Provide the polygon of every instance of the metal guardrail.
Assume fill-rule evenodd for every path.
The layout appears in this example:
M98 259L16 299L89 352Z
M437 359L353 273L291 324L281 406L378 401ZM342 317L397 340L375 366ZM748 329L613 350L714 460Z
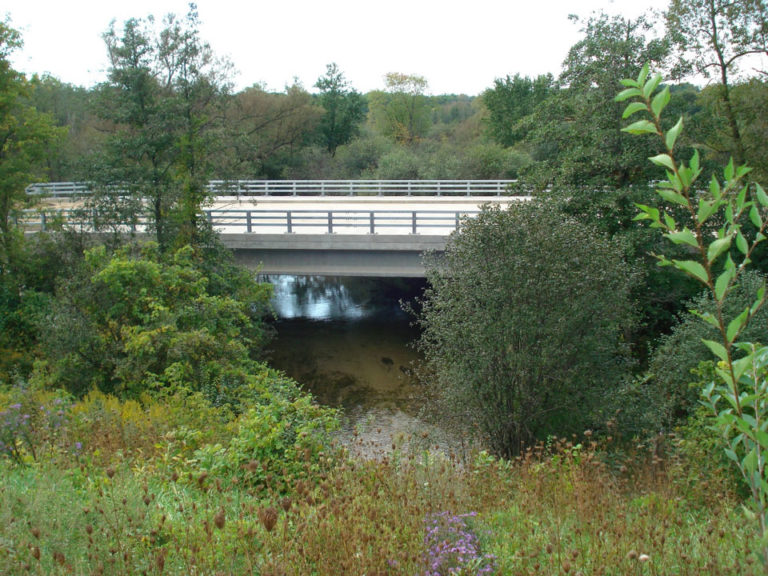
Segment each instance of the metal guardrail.
M320 234L359 234L396 233L415 234L432 232L438 235L442 229L446 235L458 227L462 217L476 216L481 210L343 210L223 210L205 210L204 214L213 228L221 232L270 233L297 233L303 231ZM30 231L46 231L54 222L62 226L86 231L95 230L94 221L98 222L99 214L80 210L24 210L15 221L16 225ZM147 219L138 219L134 223L116 224L112 227L125 227L126 231L144 231Z
M512 186L517 180L232 180L214 180L209 182L208 189L213 195L252 196L494 196L510 195ZM83 196L91 193L90 184L81 182L33 183L26 188L27 194L63 198Z

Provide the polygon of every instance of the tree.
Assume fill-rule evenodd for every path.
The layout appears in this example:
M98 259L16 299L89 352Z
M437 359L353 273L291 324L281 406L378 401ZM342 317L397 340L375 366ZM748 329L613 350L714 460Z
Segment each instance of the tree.
M645 15L634 19L597 13L591 16L582 27L583 38L571 47L559 78L560 90L552 90L550 97L536 108L536 113L527 117L520 129L530 131L526 144L537 162L528 178L537 186L546 188L549 184L616 186L648 182L650 172L645 159L655 153L654 144L638 141L621 132L621 107L612 101L613 90L621 78L638 72L646 61L657 63L663 61L668 51L665 40L648 37L655 23Z
M327 70L325 76L319 78L314 86L320 90L318 99L325 112L321 120L319 128L324 143L331 156L335 156L337 147L350 141L357 131L359 123L365 118L365 104L361 95L349 86L344 76L335 63L327 64Z
M407 145L414 144L426 134L430 124L430 118L425 93L428 87L428 81L422 76L391 72L385 75L386 92L374 92L369 95L371 112L374 124L381 133L392 138L399 143Z
M521 128L520 121L534 112L535 108L545 100L554 89L554 79L551 74L541 75L533 79L515 74L514 78L508 75L503 79L495 79L493 87L486 90L483 94L483 102L488 110L487 126L491 136L497 143L507 147L512 146L526 136L526 131Z
M252 366L250 362L267 340L268 334L261 320L271 294L269 286L256 283L252 276L219 262L212 266L209 258L201 262L189 246L174 252L161 253L156 243L149 242L141 245L126 245L111 255L103 245L87 251L83 265L60 284L49 316L43 344L48 364L50 383L80 396L94 389L123 396L136 397L149 390L160 388L183 388L205 392L210 399L226 397L229 388L235 388Z
M50 117L37 112L30 102L31 88L25 77L11 67L9 56L22 45L20 34L5 22L0 22L0 278L11 272L13 255L19 241L12 219L12 210L28 202L25 192L26 185L38 179L46 179L42 160L49 147L61 134L61 130L56 130Z
M596 234L592 229L558 213L542 202L514 203L507 211L485 208L477 218L465 220L449 240L444 258L427 261L428 283L418 320L423 332L418 344L425 357L427 373L444 404L468 427L476 425L487 438L493 451L502 456L514 456L526 445L552 434L559 435L580 431L594 423L605 391L617 382L626 368L620 343L622 328L628 324L632 309L628 297L631 273L621 259L617 244Z
M313 103L311 95L300 85L287 86L283 93L272 93L256 85L235 95L228 105L226 113L226 156L219 165L232 177L247 178L259 177L282 178L285 167L290 164L295 154L312 139L321 120L322 110Z
M669 33L677 50L679 70L685 72L694 71L707 77L715 77L719 83L719 97L728 126L734 161L740 164L746 159L743 139L731 93L734 75L738 74L738 64L750 55L762 53L766 51L766 3L762 0L672 0L666 16Z
M109 80L101 88L101 116L112 123L113 130L106 149L103 169L94 175L102 193L93 197L108 208L130 199L122 216L139 213L143 205L148 205L149 224L154 230L158 244L164 249L194 241L202 223L199 218L201 207L207 196L205 187L212 170L212 147L220 140L216 137L222 118L221 104L229 89L222 72L214 60L209 46L200 40L198 14L192 3L183 22L173 15L166 16L163 29L157 34L153 30L154 18L132 19L125 22L121 36L115 29L114 22L104 36L110 59Z

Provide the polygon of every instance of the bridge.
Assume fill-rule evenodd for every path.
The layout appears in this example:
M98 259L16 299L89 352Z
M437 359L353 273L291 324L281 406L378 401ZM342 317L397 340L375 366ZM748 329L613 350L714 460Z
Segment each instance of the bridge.
M434 180L430 181L316 180L312 181L213 181L208 185L215 201L203 211L213 228L218 231L224 244L233 250L237 262L268 274L400 277L420 277L425 274L421 255L426 251L443 251L449 235L459 226L462 219L476 215L483 204L492 203L504 206L527 197L511 195L510 188L513 181ZM27 189L28 194L45 197L42 209L25 214L23 225L30 229L46 228L52 218L60 218L70 226L91 227L91 217L78 206L90 192L88 184L72 183L34 184ZM143 220L137 220L130 227L139 234L144 228Z

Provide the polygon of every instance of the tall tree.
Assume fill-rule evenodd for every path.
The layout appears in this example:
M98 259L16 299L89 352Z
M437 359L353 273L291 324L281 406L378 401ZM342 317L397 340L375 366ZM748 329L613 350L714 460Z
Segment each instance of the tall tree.
M314 86L320 90L319 101L325 112L320 122L319 130L322 135L323 141L329 153L334 156L338 146L345 144L356 134L359 125L365 116L365 103L361 95L350 87L343 74L335 63L327 64L327 70L325 76L319 78Z
M121 200L127 187L134 203L126 207L128 213L135 212L137 205L149 205L149 220L161 248L193 241L200 225L199 212L206 197L205 184L211 174L210 149L217 140L210 135L218 128L223 115L219 106L228 89L208 46L199 39L199 22L195 5L191 3L188 15L182 21L173 15L166 16L162 30L155 34L153 18L127 20L120 36L113 24L104 36L110 59L109 80L101 89L102 98L101 115L114 126L106 154L107 170L99 175L109 203L117 199L111 191L118 190Z
M677 65L682 72L692 71L710 78L714 77L719 83L719 97L728 126L733 150L734 161L739 165L745 161L745 147L732 96L733 82L739 71L738 65L749 55L767 52L766 35L768 28L766 14L766 4L764 0L672 0L666 15L669 34L677 49Z
M400 143L408 145L413 144L425 135L430 125L430 117L425 94L428 88L428 81L422 76L392 72L385 75L386 92L373 92L370 96L370 106L374 124L380 132Z
M647 157L653 155L652 145L638 142L621 132L622 107L612 101L612 95L621 78L637 73L645 62L660 63L667 56L667 42L663 39L650 36L655 24L651 18L644 16L632 19L596 12L582 26L582 38L569 49L559 80L560 87L526 119L530 133L528 140L534 159L539 160L536 177L542 187L552 183L585 185L623 185L648 179Z
M0 277L10 272L14 249L19 240L17 232L14 228L12 218L13 210L27 201L25 190L26 185L38 179L45 179L45 172L41 161L50 143L60 137L61 131L56 130L49 115L39 114L30 101L31 87L24 75L12 68L9 59L11 54L22 45L21 35L6 22L0 22Z
M493 87L486 90L483 94L483 102L489 112L487 123L489 133L496 142L504 146L511 146L525 137L526 133L519 121L533 113L536 107L548 97L554 88L554 79L551 74L541 75L533 79L515 74L514 78L508 75L503 79L496 78Z

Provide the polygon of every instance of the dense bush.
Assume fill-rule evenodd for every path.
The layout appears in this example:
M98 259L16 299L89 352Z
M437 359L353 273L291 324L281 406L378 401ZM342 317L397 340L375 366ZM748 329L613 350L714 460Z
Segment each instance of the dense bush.
M419 345L425 355L428 377L451 415L458 416L466 429L479 428L496 454L517 455L524 445L552 434L563 434L582 430L599 422L606 395L626 373L627 365L622 348L622 331L631 319L631 306L628 296L632 274L622 259L616 244L602 237L592 229L551 210L549 206L535 201L514 204L506 211L487 208L476 218L464 221L448 242L444 258L434 259L427 266L428 287L419 319L423 332Z

